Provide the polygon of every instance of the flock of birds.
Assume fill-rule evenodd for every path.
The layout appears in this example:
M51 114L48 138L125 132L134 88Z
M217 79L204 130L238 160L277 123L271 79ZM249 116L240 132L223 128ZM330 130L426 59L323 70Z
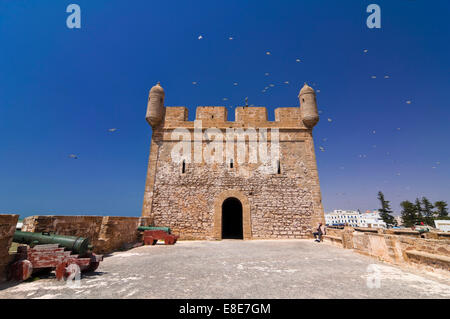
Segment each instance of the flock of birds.
M266 93L269 89L275 87L276 84L270 83L261 90L262 93ZM74 154L70 154L68 158L75 159L79 159L78 155ZM111 128L107 130L109 133L113 133L117 131L117 128ZM320 145L318 149L322 152L326 151L324 146ZM358 158L365 158L368 156L365 154L358 154ZM204 35L198 35L197 40L204 40ZM435 162L435 165L432 166L432 169L436 169L440 162ZM300 63L303 61L299 58L295 58L295 63ZM268 56L273 55L269 50L264 53ZM332 123L333 119L328 117L327 120L328 123ZM234 40L234 36L229 36L228 39L230 41ZM192 85L198 85L198 81L192 81ZM366 54L368 53L368 49L364 49L362 53ZM237 86L240 84L237 82L233 82L233 86ZM406 100L405 103L410 104L413 102L410 100ZM284 81L282 84L289 85L289 81ZM377 76L376 75L372 75L371 78L376 80ZM384 75L385 80L391 77L388 75ZM224 101L228 101L227 96L221 99ZM271 75L267 72L263 74L267 77ZM322 141L325 142L329 139L323 137ZM320 89L316 89L316 93L320 93ZM372 130L372 134L376 134L376 130ZM401 128L399 127L395 129L400 132ZM377 147L377 145L372 145L373 149ZM338 168L342 170L345 168L342 166ZM312 85L314 87L317 85L313 82ZM400 176L400 173L396 173L396 176ZM390 155L390 152L387 152L386 155ZM323 113L320 109L319 114ZM254 106L252 103L248 106Z
M73 160L79 159L79 156L75 154L70 154L67 156L71 159L75 159ZM111 133L113 133L117 131L119 129L117 128L109 128L107 131Z
M266 93L269 89L275 87L275 84L271 83L270 83L261 90L262 93ZM196 38L199 40L205 39L203 35L200 35ZM300 63L301 61L301 59L300 58L296 58L295 61L296 63ZM265 54L269 56L271 55L271 52L270 51L266 51ZM192 81L193 86L194 85L198 85L198 81ZM229 35L228 40L234 40L234 37ZM290 85L289 81L284 81L282 84L288 85L289 83ZM222 98L222 101L228 101L228 99L229 98L226 97ZM238 86L238 82L233 82L233 86ZM271 73L267 72L263 75L268 76L270 76L270 74ZM317 93L320 93L320 90L316 90ZM250 104L249 106L254 106L254 104ZM234 106L228 106L231 108Z

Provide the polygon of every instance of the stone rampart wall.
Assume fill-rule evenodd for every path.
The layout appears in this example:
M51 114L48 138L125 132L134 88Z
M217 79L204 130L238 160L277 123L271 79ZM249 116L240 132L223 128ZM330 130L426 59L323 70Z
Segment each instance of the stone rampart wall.
M379 258L384 261L396 264L400 264L405 263L443 269L450 270L450 241L447 236L433 232L421 234L417 231L408 230L400 231L391 229L374 231L374 229L355 229L351 227L346 227L343 229L337 229L331 228L327 229L327 235L324 239L345 248L351 249L362 254Z
M134 244L140 240L137 226L147 226L151 224L151 218L147 217L131 217L101 216L32 216L24 219L22 231L37 232L54 232L61 235L77 236L89 238L94 247L94 252L103 254L112 252Z

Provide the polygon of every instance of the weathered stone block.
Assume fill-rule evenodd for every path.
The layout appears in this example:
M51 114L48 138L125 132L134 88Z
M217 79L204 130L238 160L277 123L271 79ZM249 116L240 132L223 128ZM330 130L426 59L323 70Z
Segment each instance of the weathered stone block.
M0 282L4 281L6 278L7 267L11 260L11 256L9 255L9 251L18 220L19 215L14 215L0 214Z

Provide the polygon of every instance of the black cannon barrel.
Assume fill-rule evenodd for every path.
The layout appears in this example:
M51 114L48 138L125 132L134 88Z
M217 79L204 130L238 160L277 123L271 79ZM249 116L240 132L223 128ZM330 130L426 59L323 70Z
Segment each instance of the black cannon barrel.
M14 242L23 244L27 244L31 246L37 245L48 244L58 244L66 249L71 251L76 254L82 255L86 254L92 250L92 244L91 246L88 238L72 236L66 236L48 233L49 232L35 233L31 232L15 231L13 238Z
M168 227L163 227L147 226L139 226L138 229L139 231L152 230L161 230L169 234L171 234L171 229Z

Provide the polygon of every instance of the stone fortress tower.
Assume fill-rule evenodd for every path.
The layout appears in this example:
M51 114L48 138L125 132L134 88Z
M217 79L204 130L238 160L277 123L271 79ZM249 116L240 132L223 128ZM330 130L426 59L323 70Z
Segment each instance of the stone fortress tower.
M324 222L320 188L312 134L312 130L319 120L315 91L305 83L299 94L300 107L282 107L275 109L275 121L268 121L266 108L241 106L235 108L235 121L227 121L227 108L220 106L197 106L195 121L188 121L188 111L186 107L164 107L165 92L159 83L150 90L146 118L152 129L152 136L142 215L153 217L155 226L168 226L183 239L215 239L230 238L253 239L288 238L301 238L310 237L312 229L320 222ZM265 164L261 162L259 155L256 162L249 161L250 152L247 145L246 161L240 163L236 158L236 149L240 143L248 143L249 137L244 140L235 140L234 158L228 158L224 155L220 162L209 162L200 157L200 161L175 162L171 155L174 147L180 140L173 140L172 133L174 129L182 129L189 134L192 142L189 146L194 155L195 142L205 150L211 141L205 136L205 130L214 128L225 135L227 129L255 130L267 129L267 137L268 145L275 136L271 129L278 129L279 149L279 159L275 170L268 172L262 169ZM195 133L195 126L201 122L200 138Z

